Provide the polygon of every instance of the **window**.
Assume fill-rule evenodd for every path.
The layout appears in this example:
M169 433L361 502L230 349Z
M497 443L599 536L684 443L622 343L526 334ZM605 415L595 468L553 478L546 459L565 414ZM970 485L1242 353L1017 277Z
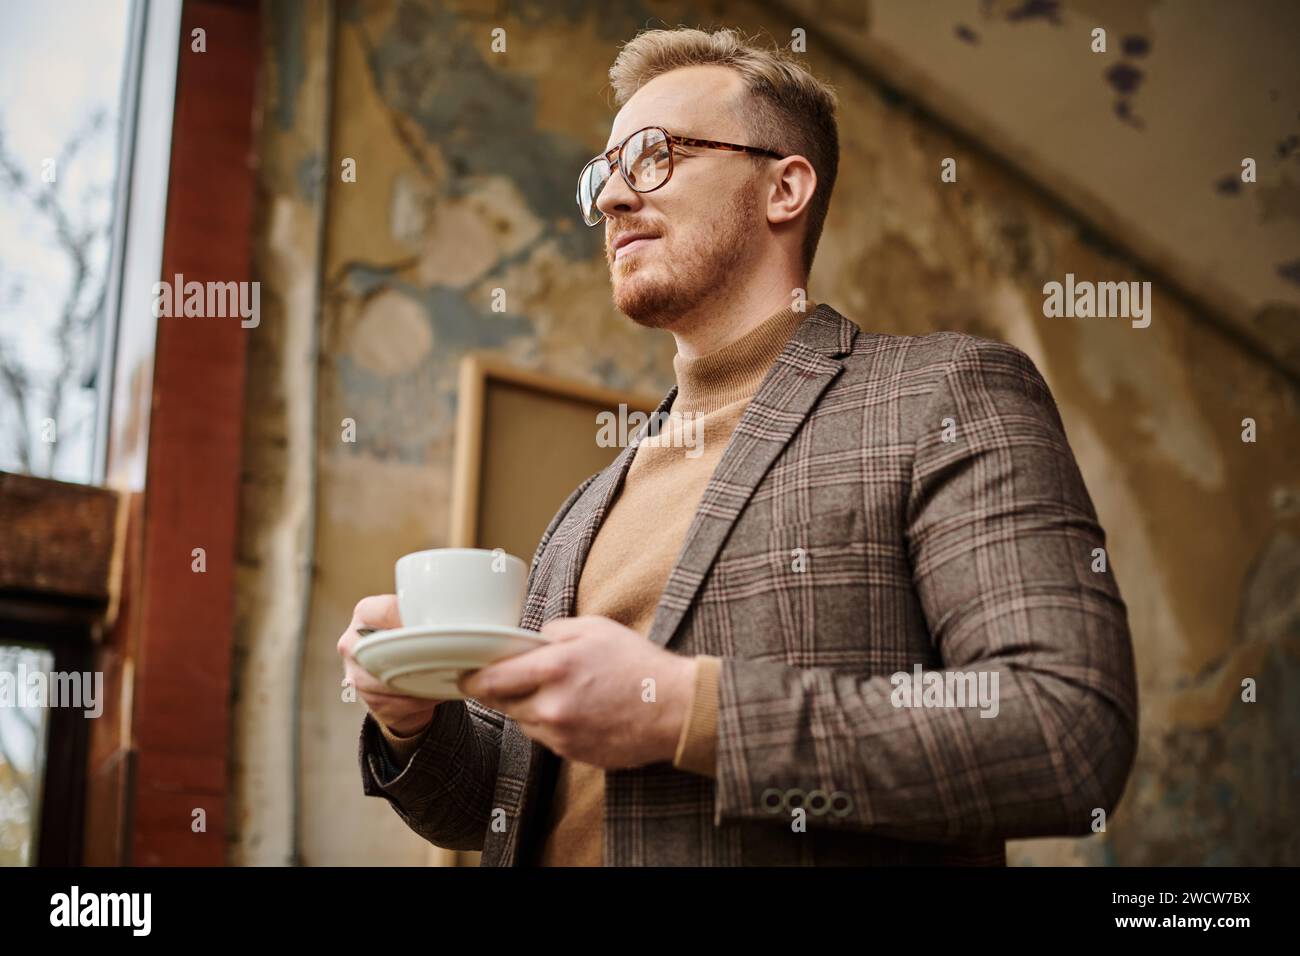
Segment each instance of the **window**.
M83 546L70 562L58 548L38 570L14 561L0 589L0 865L76 865L82 860L92 719L101 715L26 691L25 676L41 673L48 680L93 679L98 708L105 657L93 640L107 602L105 589L118 497L98 487L72 488L46 478L139 491L143 486L143 444L116 458L108 453L110 409L127 422L147 417L155 328L148 292L160 274L180 26L181 0L52 0L36 4L0 4L0 357L0 470L35 476L0 475L10 509L55 509L46 516ZM92 549L99 573L91 579L85 573ZM125 350L131 376L115 375ZM44 532L32 522L25 546ZM130 703L109 700L129 713Z
M44 777L48 710L27 693L28 675L51 672L55 657L49 650L10 645L0 645L0 866L21 866L34 864L39 831Z
M126 0L49 0L38 4L5 4L0 18L0 184L0 308L0 469L79 482L96 480L96 443L104 392L104 349L112 339L110 280L120 244L116 221L124 126L131 50L133 5Z

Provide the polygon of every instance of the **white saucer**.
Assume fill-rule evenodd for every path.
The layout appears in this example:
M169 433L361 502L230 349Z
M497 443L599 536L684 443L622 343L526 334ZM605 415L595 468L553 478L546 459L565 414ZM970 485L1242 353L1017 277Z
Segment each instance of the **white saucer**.
M462 625L449 627L414 626L375 632L359 640L354 651L357 662L369 673L400 694L438 700L455 700L466 699L455 683L461 675L500 660L540 647L548 642L536 632L515 627Z

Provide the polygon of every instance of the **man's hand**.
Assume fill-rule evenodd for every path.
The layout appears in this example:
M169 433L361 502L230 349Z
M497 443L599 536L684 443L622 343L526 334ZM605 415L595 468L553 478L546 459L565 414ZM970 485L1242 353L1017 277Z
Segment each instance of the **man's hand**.
M609 769L636 767L673 759L690 699L696 668L696 660L666 651L633 630L602 616L552 619L540 631L551 643L463 676L457 684L465 694L514 719L527 735L561 756Z
M438 701L396 694L362 668L354 658L354 649L359 637L357 628L391 629L402 626L395 594L364 597L356 606L351 623L337 643L337 649L344 661L345 678L351 682L374 717L395 735L404 737L414 735L430 723Z

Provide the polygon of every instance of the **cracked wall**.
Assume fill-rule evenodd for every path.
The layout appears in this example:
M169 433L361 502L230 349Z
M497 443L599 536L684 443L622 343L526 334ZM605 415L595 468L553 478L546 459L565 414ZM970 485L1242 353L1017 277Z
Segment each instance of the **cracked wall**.
M672 337L638 328L612 308L600 231L582 226L573 203L575 173L604 144L612 117L604 75L617 50L646 20L731 25L787 37L791 25L757 4L622 4L595 11L578 4L535 4L498 17L496 5L408 2L339 5L332 59L321 6L276 5L265 60L258 267L270 305L251 343L241 574L233 856L240 861L280 862L294 802L288 778L293 635L305 623L299 820L304 863L422 863L425 847L382 802L361 795L354 745L363 705L342 703L336 641L361 595L392 591L392 561L403 552L448 543L457 364L467 350L486 349L525 367L612 387L662 394L672 383ZM1011 863L1300 863L1294 807L1300 806L1300 445L1296 384L1205 322L1193 303L1155 282L1152 326L1134 330L1126 320L1043 318L1042 285L1068 273L1101 281L1145 281L1152 277L1011 170L813 45L808 60L841 95L842 168L809 290L867 329L903 335L951 329L1011 342L1030 354L1050 384L1102 522L1132 625L1141 689L1141 743L1133 780L1105 835L1012 843ZM304 367L320 290L319 363ZM958 157L959 182L939 183L940 160ZM1241 678L1257 680L1258 703L1240 702ZM504 26L508 52L492 54L490 31ZM1241 443L1242 418L1258 422L1259 441ZM356 421L356 442L342 441L343 419ZM341 181L343 160L355 160L356 182ZM505 289L506 311L492 311L493 289ZM310 539L310 590L302 572Z

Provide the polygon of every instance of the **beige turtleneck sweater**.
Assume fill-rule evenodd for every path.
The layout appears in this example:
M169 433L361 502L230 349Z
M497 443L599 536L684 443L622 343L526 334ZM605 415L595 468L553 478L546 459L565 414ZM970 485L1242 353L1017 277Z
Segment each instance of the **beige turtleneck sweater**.
M815 306L811 302L805 311L781 310L734 342L699 358L674 357L678 391L662 433L642 440L617 495L595 537L581 573L574 614L607 616L648 638L659 598L679 555L700 499L745 408L794 331ZM575 760L561 760L538 865L601 866L603 854L604 770ZM677 768L708 776L715 775L719 658L701 655L691 699L673 763ZM380 726L395 760L404 765L424 736L399 737Z

